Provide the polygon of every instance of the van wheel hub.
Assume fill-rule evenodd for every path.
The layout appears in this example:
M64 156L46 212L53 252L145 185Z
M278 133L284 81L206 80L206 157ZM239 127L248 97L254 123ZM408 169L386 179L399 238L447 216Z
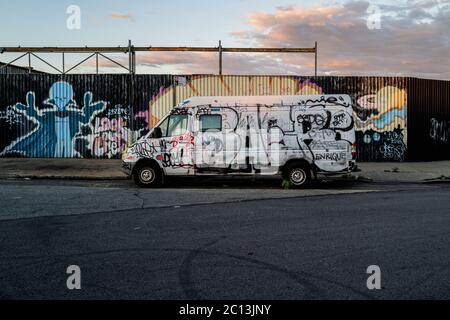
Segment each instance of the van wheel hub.
M290 174L290 179L293 184L300 185L305 182L306 176L305 171L299 168L296 168L292 170Z
M143 168L140 173L140 178L142 182L147 183L151 183L154 179L155 175L153 170L150 168Z

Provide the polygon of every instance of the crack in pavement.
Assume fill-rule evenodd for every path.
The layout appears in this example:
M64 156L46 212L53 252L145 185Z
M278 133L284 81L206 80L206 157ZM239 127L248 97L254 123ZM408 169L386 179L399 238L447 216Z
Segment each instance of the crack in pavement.
M139 190L137 190L132 194L141 201L140 209L144 209L145 207L145 200L142 196L141 194L141 190L137 189Z
M272 263L266 262L254 258L204 249L213 245L225 237L221 237L197 249L167 247L163 248L126 248L96 251L82 253L49 255L45 257L33 256L7 257L10 259L48 259L54 259L58 260L62 258L69 259L76 257L83 257L108 254L113 254L137 252L187 252L188 254L180 267L179 276L183 290L188 299L200 299L199 294L193 286L190 272L192 263L195 258L201 254L216 256L232 259L247 263L256 265L266 270L281 274L285 276L305 289L308 294L307 299L314 299L326 297L326 293L311 281L327 283L350 291L353 293L370 300L377 300L374 296L348 285L332 279L307 272L292 270Z

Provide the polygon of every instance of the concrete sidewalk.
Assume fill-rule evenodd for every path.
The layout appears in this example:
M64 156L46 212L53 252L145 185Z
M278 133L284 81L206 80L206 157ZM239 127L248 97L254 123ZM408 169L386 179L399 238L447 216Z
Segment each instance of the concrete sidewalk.
M377 182L444 182L442 181L450 182L450 161L437 161L433 162L364 162L358 163L358 167L362 171L353 173L355 176L363 180L369 180Z
M46 159L24 158L0 158L0 179L15 179L20 178L43 179L80 179L111 180L126 179L125 174L121 172L121 160L111 159ZM357 163L361 171L353 174L359 179L364 181L387 182L421 182L450 181L450 161L441 161L437 162L413 162L391 163Z
M0 179L22 178L43 179L78 179L109 180L126 179L126 175L121 170L121 160L113 159L67 159L33 158L0 158Z

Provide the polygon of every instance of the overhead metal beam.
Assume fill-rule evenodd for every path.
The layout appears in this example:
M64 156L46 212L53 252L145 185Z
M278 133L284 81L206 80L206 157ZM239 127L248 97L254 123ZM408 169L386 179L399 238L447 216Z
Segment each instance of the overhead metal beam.
M125 69L131 74L135 74L136 70L136 52L217 52L219 55L219 74L222 75L223 67L223 53L311 53L315 53L315 64L314 73L317 77L317 42L315 42L315 46L311 48L264 48L222 47L221 40L218 47L155 47L151 46L145 47L134 47L129 39L127 48L119 46L115 47L27 47L0 47L0 53L21 53L28 54L30 58L34 56L59 72L64 74L69 72L82 63L89 59L92 55L85 59L80 63L66 71L65 64L65 60L63 55L63 70L61 71L34 54L39 53L72 53L87 53L96 55L96 73L98 73L98 55L111 61ZM128 68L103 55L102 53L123 53L129 55ZM31 62L30 69L31 71Z
M62 74L68 74L68 73L76 68L91 58L97 54L94 53L90 55L84 59L80 62L73 66L69 69Z
M129 48L121 47L0 47L0 53L18 53L22 52L47 53L63 53L61 52L70 53L91 53L95 52L112 53L127 53Z
M227 52L258 53L316 53L316 47L308 48L250 48L228 47L230 48L222 47L132 47L131 51L138 52L156 52L160 51L167 52L173 51L174 52L220 52L218 51ZM0 47L0 53L26 53L30 52L39 53L59 53L63 52L68 53L91 53L95 52L108 53L127 53L130 51L130 47Z

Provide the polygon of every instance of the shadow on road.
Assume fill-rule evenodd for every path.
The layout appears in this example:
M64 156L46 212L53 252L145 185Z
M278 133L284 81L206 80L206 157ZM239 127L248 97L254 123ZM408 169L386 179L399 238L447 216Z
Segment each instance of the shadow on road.
M166 179L163 189L203 189L207 188L216 189L267 189L282 190L282 179L274 177L203 177L171 177ZM46 186L53 185L87 187L95 187L134 188L139 189L131 179L123 180L94 180L90 179L86 180L70 179L49 179L45 178L39 179L0 179L0 184L8 184L17 185L17 184ZM338 179L329 179L327 180L318 180L312 181L310 186L305 189L350 189L356 186L359 188L363 186L369 186L373 184L365 181Z
M211 188L218 189L216 188L237 189L282 189L282 179L270 177L220 177L221 178L213 177L177 177L179 178L172 177L166 180L165 188ZM354 180L332 179L326 180L318 180L312 181L310 185L307 189L336 189L343 188L341 189L351 188L357 185L365 184L367 183Z

